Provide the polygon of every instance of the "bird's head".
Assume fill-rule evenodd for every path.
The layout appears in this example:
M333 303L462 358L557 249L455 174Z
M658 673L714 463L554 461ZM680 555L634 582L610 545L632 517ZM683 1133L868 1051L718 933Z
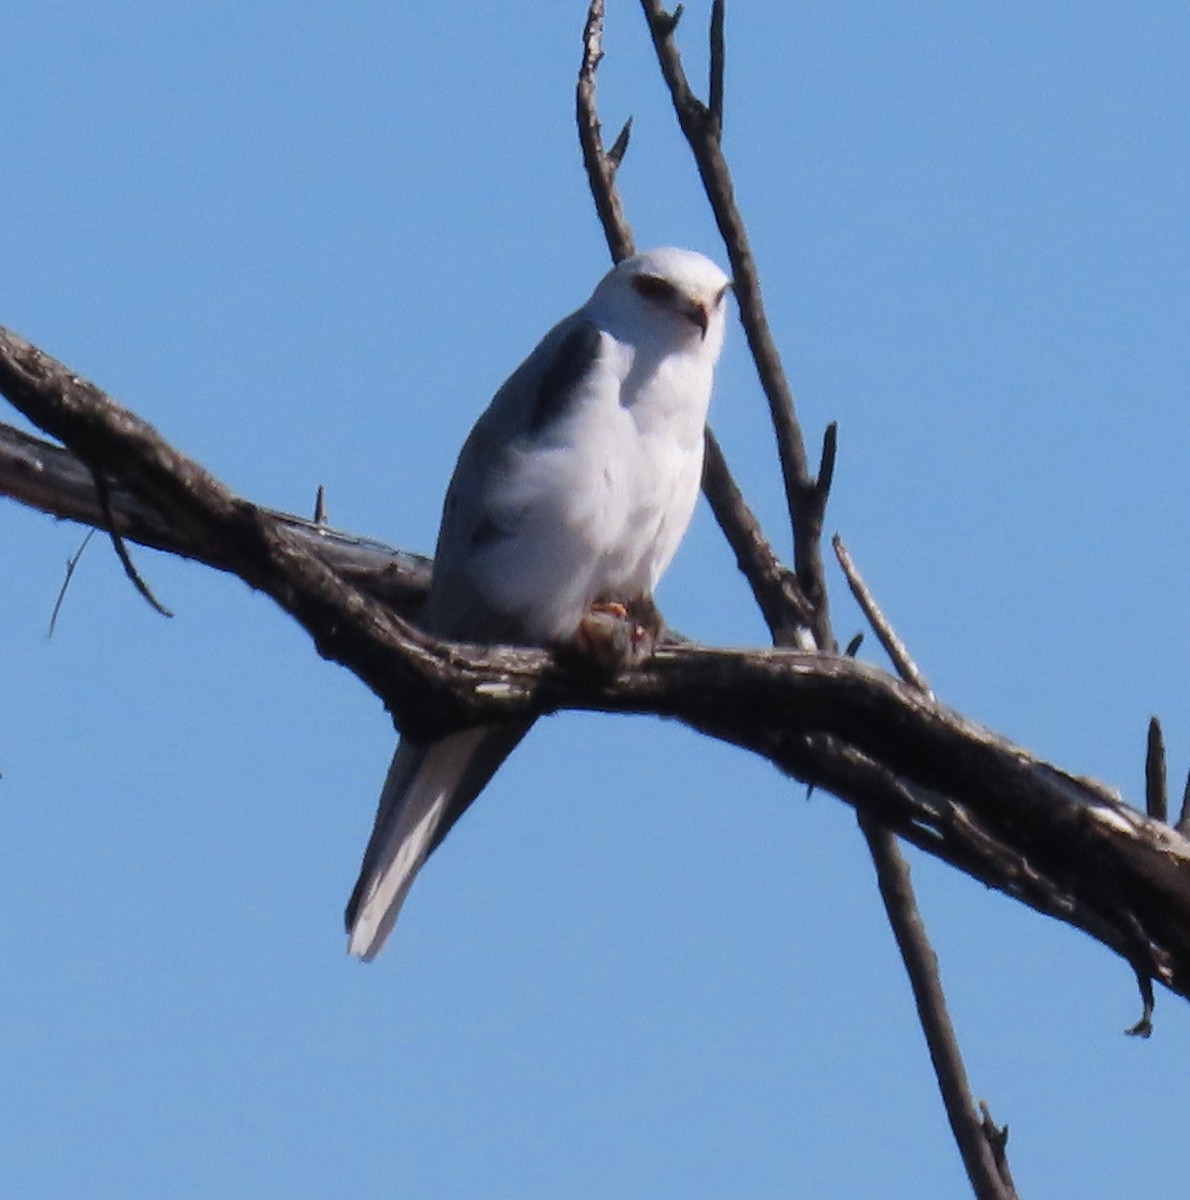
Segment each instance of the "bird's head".
M715 362L721 349L725 325L726 294L731 285L730 280L715 263L697 252L675 248L659 248L634 255L622 261L607 274L596 289L592 300L615 309L639 328L656 331L679 344L690 342Z

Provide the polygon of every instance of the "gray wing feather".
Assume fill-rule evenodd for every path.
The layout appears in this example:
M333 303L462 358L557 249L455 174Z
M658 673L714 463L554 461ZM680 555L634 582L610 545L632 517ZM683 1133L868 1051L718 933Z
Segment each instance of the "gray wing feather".
M556 325L501 387L464 444L445 499L429 596L419 623L429 632L457 640L485 643L522 641L523 636L508 616L488 609L469 581L468 567L473 554L504 534L488 500L506 465L510 447L528 437L540 436L566 409L566 404L597 359L601 336L599 328L579 311Z
M532 432L539 432L559 417L566 409L568 402L576 387L593 365L598 355L601 337L600 330L593 322L581 319L560 340L536 388L529 425Z
M504 534L486 502L512 441L540 434L565 411L569 398L597 359L601 333L580 311L557 324L500 389L464 444L445 500L429 597L419 622L427 631L456 640L488 643L521 641L525 637L513 615L495 612L472 583L467 567L470 554ZM392 762L359 875L345 913L352 951L369 960L381 949L418 870L531 727L532 722L514 722L466 730L425 746L402 739Z

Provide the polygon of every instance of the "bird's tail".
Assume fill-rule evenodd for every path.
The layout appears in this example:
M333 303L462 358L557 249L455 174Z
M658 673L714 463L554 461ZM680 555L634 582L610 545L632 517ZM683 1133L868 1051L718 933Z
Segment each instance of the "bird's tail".
M476 727L457 732L425 746L402 738L390 767L359 877L345 911L350 953L369 961L379 953L396 920L405 897L420 867L527 731L530 724L518 723Z

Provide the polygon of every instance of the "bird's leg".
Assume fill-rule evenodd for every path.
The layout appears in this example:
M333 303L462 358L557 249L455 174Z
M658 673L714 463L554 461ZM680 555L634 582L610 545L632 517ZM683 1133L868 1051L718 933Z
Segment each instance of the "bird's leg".
M585 614L575 634L571 647L584 662L610 673L641 664L650 657L663 627L663 622L652 598L641 596L625 602L617 600L597 600Z
M638 626L641 641L648 639L648 651L651 655L654 646L660 641L665 628L665 622L651 595L641 595L630 601L627 606L629 616Z

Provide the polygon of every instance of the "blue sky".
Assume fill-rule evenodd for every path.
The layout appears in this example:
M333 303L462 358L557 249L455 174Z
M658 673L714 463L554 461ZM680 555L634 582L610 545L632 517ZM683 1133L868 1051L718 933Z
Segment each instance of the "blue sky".
M264 600L233 579L141 550L139 568L176 617L165 622L137 598L99 540L84 555L52 642L44 631L78 529L0 504L0 954L0 1194L26 1197L488 1197L961 1195L964 1187L898 961L850 810L737 752L657 721L567 715L542 723L431 862L382 960L365 968L345 958L340 921L394 739L382 707ZM829 516L944 700L1060 763L1138 796L1148 715L1164 717L1178 786L1190 761L1187 350L1190 17L1182 4L734 4L730 13L726 147L809 438L838 419L842 446ZM581 302L607 264L572 132L582 4L92 6L66 2L14 8L1 49L0 319L89 376L251 499L305 513L324 484L334 524L427 551L458 444L496 386L556 317ZM1181 1197L1190 1022L1184 1001L1161 995L1151 1042L1121 1036L1140 1011L1129 969L1092 942L913 854L914 869L976 1091L1011 1128L1010 1155L1022 1195ZM689 245L723 259L633 3L611 0L600 97L610 133L631 112L637 123L621 185L640 243ZM758 644L764 630L704 507L658 598L674 625L711 643ZM712 420L746 492L780 542L780 503L765 410L736 329L730 330ZM689 4L683 44L700 78L706 5ZM835 579L836 625L844 638L861 624Z

